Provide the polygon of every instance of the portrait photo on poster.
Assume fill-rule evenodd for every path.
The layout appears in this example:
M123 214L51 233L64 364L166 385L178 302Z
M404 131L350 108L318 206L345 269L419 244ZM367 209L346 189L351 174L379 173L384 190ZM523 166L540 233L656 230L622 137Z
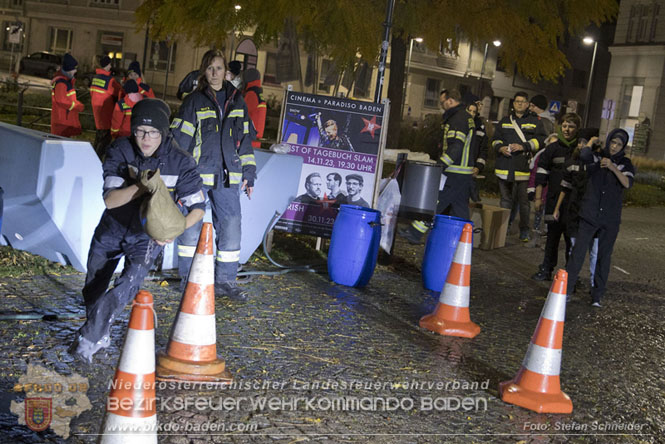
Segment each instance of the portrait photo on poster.
M298 195L294 201L311 205L328 206L335 208L342 204L349 204L370 207L369 201L372 189L365 189L365 184L372 180L373 174L341 170L312 165L304 165L302 171L303 179L299 185Z

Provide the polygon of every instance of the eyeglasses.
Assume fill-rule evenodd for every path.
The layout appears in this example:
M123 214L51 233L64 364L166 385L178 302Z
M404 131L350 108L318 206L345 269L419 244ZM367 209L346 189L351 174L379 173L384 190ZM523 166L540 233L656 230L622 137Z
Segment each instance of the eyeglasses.
M134 136L139 139L143 139L146 135L151 139L156 139L160 137L161 136L161 132L157 130L143 131L145 130L142 130L138 129L134 131Z

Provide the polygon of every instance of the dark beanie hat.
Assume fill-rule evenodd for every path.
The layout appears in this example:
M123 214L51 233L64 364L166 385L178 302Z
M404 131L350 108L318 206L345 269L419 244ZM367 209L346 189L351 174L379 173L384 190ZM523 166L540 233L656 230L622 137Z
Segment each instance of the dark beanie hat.
M68 53L64 55L62 63L62 71L70 71L74 69L78 66L78 62L77 61L71 54Z
M131 79L128 79L123 86L123 90L128 94L133 93L138 93L139 91L138 85L135 80Z
M253 81L260 80L260 75L259 71L255 68L251 68L244 71L243 75L243 79L245 83L248 83Z
M236 76L240 74L242 66L241 62L236 60L229 62L228 67L230 72Z
M548 109L548 102L546 97L542 95L537 95L532 98L530 102L534 105L541 109L546 110Z
M101 67L105 67L111 63L111 58L107 55L100 57L100 65Z
M170 108L165 102L159 99L147 98L135 104L132 110L131 121L131 130L133 134L137 126L145 125L154 127L160 131L164 138L169 129Z
M135 72L139 77L141 76L141 72L140 65L138 61L134 61L130 63L130 64L127 71L128 73L133 72Z

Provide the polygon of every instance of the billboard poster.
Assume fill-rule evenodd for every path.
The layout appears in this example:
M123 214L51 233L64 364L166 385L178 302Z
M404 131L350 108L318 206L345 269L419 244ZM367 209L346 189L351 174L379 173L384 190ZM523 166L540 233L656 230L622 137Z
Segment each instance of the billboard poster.
M342 98L287 91L285 96L283 119L281 129L281 141L291 145L291 154L303 157L303 165L297 197L288 207L274 229L330 238L333 225L341 204L349 204L371 207L377 169L377 164L384 119L385 105Z

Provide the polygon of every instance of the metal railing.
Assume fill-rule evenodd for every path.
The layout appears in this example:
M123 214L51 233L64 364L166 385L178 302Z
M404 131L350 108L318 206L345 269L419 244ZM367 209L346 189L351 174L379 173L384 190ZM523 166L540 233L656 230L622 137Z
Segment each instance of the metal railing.
M0 101L0 107L16 107L16 124L17 126L50 128L50 123L41 123L44 118L50 119L52 108L48 107L29 105L25 105L25 93L30 89L40 89L50 91L50 86L26 82L20 82L16 80L0 80L0 89L4 92L17 92L17 102L12 102ZM38 111L40 115L26 123L23 122L25 111ZM82 98L89 94L88 88L77 88L77 98ZM84 111L79 113L79 116L84 116L93 117L93 113ZM95 132L95 128L82 127L83 131L90 132Z

